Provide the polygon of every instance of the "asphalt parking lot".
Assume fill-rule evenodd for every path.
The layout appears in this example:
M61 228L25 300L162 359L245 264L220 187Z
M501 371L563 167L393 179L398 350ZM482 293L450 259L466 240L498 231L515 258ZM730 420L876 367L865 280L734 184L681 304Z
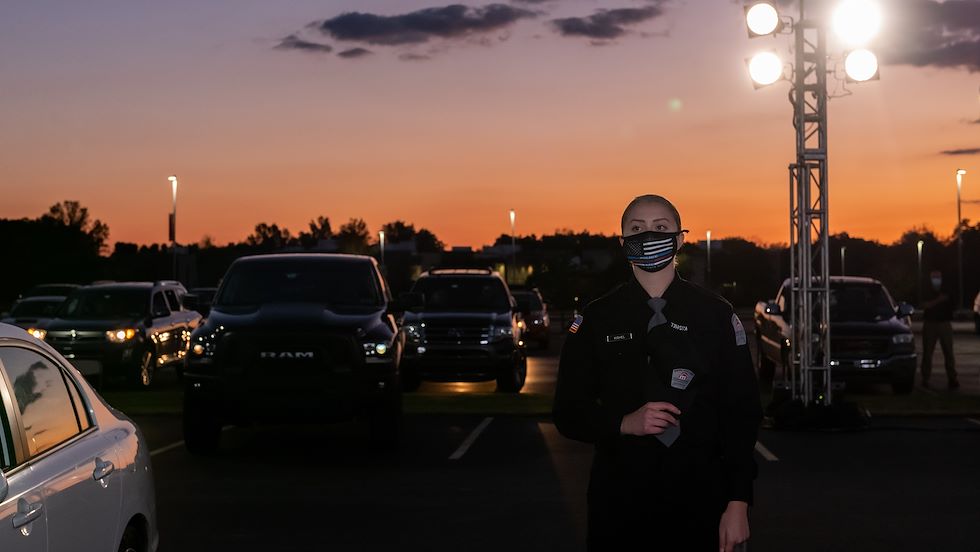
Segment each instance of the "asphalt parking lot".
M405 446L396 453L382 454L369 451L363 426L353 423L322 427L227 428L217 456L192 457L181 446L179 417L171 415L137 416L154 453L162 550L382 550L584 550L585 497L591 448L561 437L545 414L412 412L406 416ZM811 433L761 431L756 457L760 466L756 506L752 512L752 550L980 551L980 534L973 529L980 516L980 417L968 414L939 416L873 416L871 427L862 431ZM557 345L550 351L534 355L529 365L528 394L551 393L557 366ZM979 388L976 351L980 350L980 338L959 333L963 398ZM478 396L493 391L493 383L479 384L425 384L420 394ZM860 389L861 397L888 396L888 387ZM943 398L947 391L917 392L912 396Z

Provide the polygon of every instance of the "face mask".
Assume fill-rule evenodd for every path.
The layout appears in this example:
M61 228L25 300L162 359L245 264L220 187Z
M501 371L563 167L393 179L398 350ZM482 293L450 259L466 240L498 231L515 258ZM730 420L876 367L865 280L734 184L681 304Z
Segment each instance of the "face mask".
M938 290L940 289L942 284L942 280L941 278L933 277L932 279L931 277L931 282L934 289Z
M657 272L667 267L676 255L677 249L677 236L687 231L683 230L679 232L659 232L649 231L623 237L623 246L625 254L629 262L642 270L649 272Z

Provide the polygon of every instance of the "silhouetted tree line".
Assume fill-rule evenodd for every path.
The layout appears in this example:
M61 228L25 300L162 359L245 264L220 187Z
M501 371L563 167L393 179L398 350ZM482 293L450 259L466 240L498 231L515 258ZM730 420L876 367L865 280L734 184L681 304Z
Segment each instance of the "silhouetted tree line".
M73 200L53 205L47 213L35 219L0 220L0 251L9 262L0 273L0 310L35 283L86 283L98 280L151 280L171 277L172 250L166 244L141 245L119 242L108 255L109 228ZM551 304L564 308L581 306L612 288L630 274L617 237L562 230L549 235L517 236L517 265L527 272L527 285L537 287ZM311 219L306 228L296 234L275 224L259 223L243 241L218 247L209 236L180 250L180 278L189 286L216 285L232 261L244 255L277 252L328 251L379 256L378 240L362 219L352 218L335 230L326 216ZM830 273L841 274L841 247L846 247L845 266L847 275L869 276L881 280L896 299L917 304L920 285L931 269L940 269L954 286L957 280L957 252L955 240L941 240L930 229L912 229L891 245L865 240L842 233L831 237ZM762 246L737 237L713 242L709 277L704 243L686 243L677 256L681 275L716 290L739 307L751 307L756 301L771 298L782 280L788 276L789 256L784 245ZM382 225L386 244L384 269L394 292L406 291L420 271L433 266L510 266L512 259L510 235L501 235L488 251L445 250L445 245L429 230L398 220ZM965 300L972 300L980 287L980 224L965 224L963 233ZM922 273L917 270L917 242L923 240Z

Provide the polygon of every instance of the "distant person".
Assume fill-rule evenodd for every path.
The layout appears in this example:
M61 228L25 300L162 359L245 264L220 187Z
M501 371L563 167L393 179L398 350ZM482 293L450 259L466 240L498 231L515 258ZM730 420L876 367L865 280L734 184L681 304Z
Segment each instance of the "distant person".
M753 483L758 470L753 456L762 410L745 330L728 302L675 274L674 258L683 241L681 218L675 207L662 196L646 195L634 199L621 215L622 243L633 273L628 281L586 306L570 327L561 355L553 413L557 429L566 437L594 444L595 450L588 492L588 550L593 551L628 551L633 550L729 552L749 538L748 509L753 499Z
M932 270L930 274L929 291L926 295L927 298L922 305L924 312L923 337L923 351L921 363L922 386L929 389L933 354L937 339L940 343L943 353L949 389L956 389L960 386L956 372L951 322L953 317L954 304L948 287L944 282L942 272L938 270Z

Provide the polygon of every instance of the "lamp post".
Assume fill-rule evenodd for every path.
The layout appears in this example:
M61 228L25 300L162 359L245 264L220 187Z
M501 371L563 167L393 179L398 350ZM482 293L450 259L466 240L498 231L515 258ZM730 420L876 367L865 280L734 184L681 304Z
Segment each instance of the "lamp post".
M176 238L176 223L177 201L177 196L178 180L176 175L172 175L167 178L171 182L172 192L172 211L170 215L169 226L169 237L171 242L172 256L172 278L177 281L177 261Z
M833 29L847 48L842 55L830 56L827 45L828 22L807 12L804 7L813 0L799 0L799 16L797 20L780 14L774 2L749 0L745 13L749 38L789 34L793 37L792 63L785 63L776 51L761 51L746 62L754 87L761 88L785 80L791 83L789 98L792 105L796 145L796 159L789 165L790 227L790 277L793 311L788 315L793 333L789 358L792 396L804 403L832 404L829 265L830 259L827 106L831 94L828 79L840 79L852 84L879 78L877 57L864 47L877 33L881 25L881 14L873 0L842 0L832 16Z
M710 229L706 231L707 252L706 257L707 276L706 278L709 288L711 284L711 231Z
M840 250L841 264L841 276L845 276L846 275L845 266L846 246L841 246Z
M382 229L379 233L380 257L380 261L383 269L385 263L385 257L384 253L385 245L385 233Z
M514 209L510 209L509 216L511 228L512 256L511 270L509 271L516 273L516 247L515 228L516 214ZM517 280L513 277L517 274L513 274L508 279L513 283Z
M923 240L918 240L917 245L917 302L921 307L922 299L922 281L923 277L922 272L922 258L924 242Z
M957 223L956 227L958 258L958 307L964 306L963 265L962 230L961 201L961 192L963 176L967 173L965 169L957 169L956 173L957 189Z

